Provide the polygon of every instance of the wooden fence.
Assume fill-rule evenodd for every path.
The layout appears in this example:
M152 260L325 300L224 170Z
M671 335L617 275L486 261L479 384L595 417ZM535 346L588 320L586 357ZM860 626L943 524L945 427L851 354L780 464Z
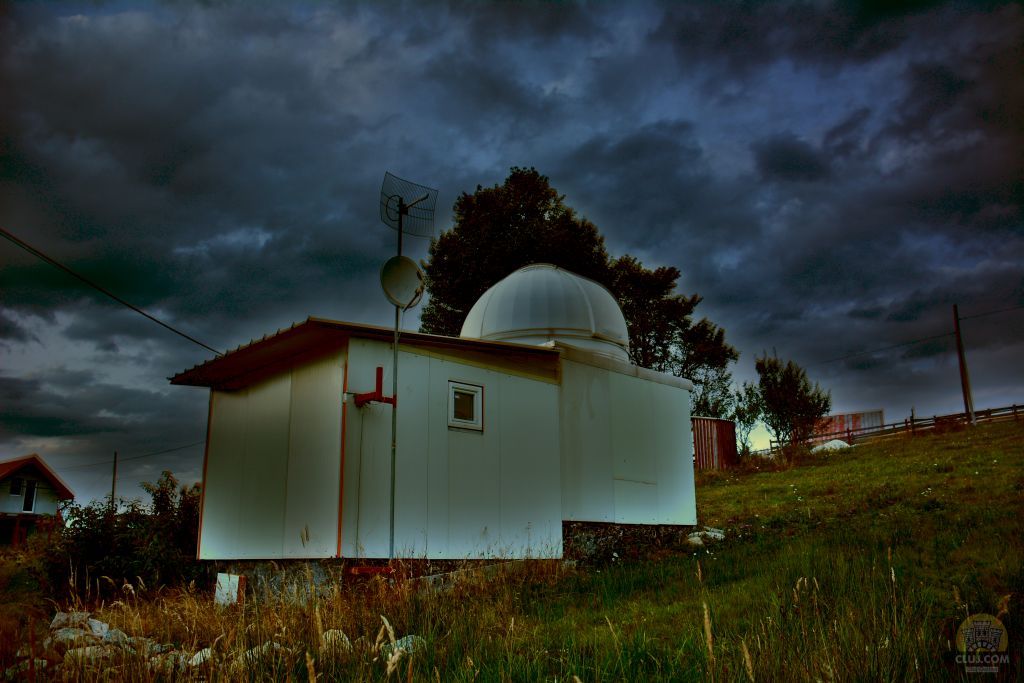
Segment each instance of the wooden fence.
M857 443L900 435L913 435L969 423L969 419L967 413L956 413L926 418L911 417L902 421L877 426L826 433L817 433L812 436L813 441L820 442L836 439L842 440L851 445ZM977 423L1006 421L1024 419L1024 406L1014 405L975 411L975 419ZM780 443L772 439L769 449L757 453L767 453L779 447Z

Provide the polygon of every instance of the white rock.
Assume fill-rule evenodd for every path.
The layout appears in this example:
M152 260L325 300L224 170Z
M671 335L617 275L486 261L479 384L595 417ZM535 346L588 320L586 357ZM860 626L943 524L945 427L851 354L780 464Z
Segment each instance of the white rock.
M72 643L78 641L87 639L91 640L92 636L91 632L78 628L65 627L55 630L47 641L54 643Z
M86 628L95 636L102 639L106 636L110 629L109 625L96 619L88 618Z
M51 622L50 627L51 630L73 627L85 627L90 617L90 612L57 612Z
M838 439L834 439L813 447L811 450L812 453L816 453L826 451L835 451L850 448L850 444Z
M193 667L201 666L209 661L212 656L212 649L208 647L196 652L188 662L188 666Z
M321 636L321 652L351 652L353 648L351 641L343 631L339 629L332 629L324 632Z
M130 637L122 631L116 628L111 628L103 635L103 642L118 645L127 645L132 643L132 638Z
M703 532L705 537L710 538L714 540L722 540L725 538L725 534L723 530L710 527L705 527Z
M704 547L704 543L701 532L693 532L688 535L687 539L687 543L693 546L698 547Z
M421 637L417 635L408 635L396 640L393 646L390 642L383 644L381 651L384 656L390 657L395 650L401 650L410 655L423 649L426 647L426 641Z
M260 664L272 659L276 655L288 654L290 651L285 647L273 641L267 641L261 645L250 649L238 657L232 665L233 671L246 666L251 667L259 666Z
M216 605L221 606L226 606L238 603L244 599L246 581L246 577L227 573L218 573L216 583L214 600Z

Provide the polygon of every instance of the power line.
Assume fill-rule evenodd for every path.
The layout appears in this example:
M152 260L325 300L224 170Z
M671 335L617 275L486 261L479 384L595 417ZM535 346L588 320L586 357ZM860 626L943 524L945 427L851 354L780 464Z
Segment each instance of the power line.
M1024 309L1024 305L1015 306L967 316L959 316L960 321L983 317L996 314L1017 310Z
M118 462L123 462L161 455L186 449L205 443L205 439L192 443L158 451L127 457L118 458ZM74 465L60 468L62 470L80 469L103 465L108 465L114 462L113 459L104 461L78 465Z
M885 347L857 352L815 363L809 364L808 367L827 364L863 355L872 354L912 345L923 342L953 336L954 332L950 332L909 341Z
M863 355L873 354L913 345L919 343L954 336L954 331L908 341L893 345L870 350L861 351L830 359L810 364L806 367L813 367L849 359ZM1024 309L1024 305L1010 307L967 316L960 316L959 320L966 320L983 317L1016 310Z
M128 302L101 286L95 283L32 246L0 226L0 234L16 245L37 257L69 274L112 299L176 334L212 352L218 356L224 355L221 352L200 341Z

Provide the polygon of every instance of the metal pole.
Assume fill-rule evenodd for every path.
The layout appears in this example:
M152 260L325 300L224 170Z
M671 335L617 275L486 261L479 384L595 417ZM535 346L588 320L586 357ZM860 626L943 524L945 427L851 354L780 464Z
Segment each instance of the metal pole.
M395 311L393 351L392 415L391 436L390 503L389 540L389 560L394 558L395 523L396 481L397 422L398 357L398 348L400 317L400 309L396 304ZM401 256L402 250L403 218L406 208L403 200L400 196L399 200L398 223L398 255Z
M976 425L976 417L974 411L969 377L964 348L960 327L960 319L958 313L958 306L954 303L953 308L954 329L956 340L961 383L966 416L972 425Z
M111 499L111 510L116 511L115 495L116 491L117 470L118 458L118 454L115 449L114 454L112 478Z

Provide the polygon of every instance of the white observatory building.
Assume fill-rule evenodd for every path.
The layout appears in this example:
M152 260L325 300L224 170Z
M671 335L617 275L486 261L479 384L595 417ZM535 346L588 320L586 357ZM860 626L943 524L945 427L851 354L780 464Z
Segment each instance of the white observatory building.
M563 522L663 525L696 524L690 415L690 381L631 365L625 319L613 296L600 284L549 264L534 264L515 271L485 292L468 313L459 338L402 331L399 342L394 520L396 556L434 559L561 557ZM199 559L386 558L389 554L391 494L391 399L382 388L390 388L393 329L309 317L306 321L173 376L172 384L210 387L199 548Z

